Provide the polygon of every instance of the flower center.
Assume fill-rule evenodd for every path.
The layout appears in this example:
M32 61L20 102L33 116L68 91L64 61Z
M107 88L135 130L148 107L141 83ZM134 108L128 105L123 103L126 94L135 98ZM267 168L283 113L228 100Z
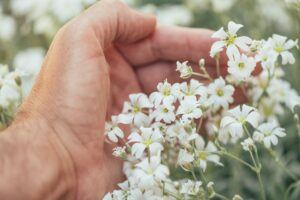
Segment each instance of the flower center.
M234 44L235 40L237 36L238 35L232 35L228 33L229 36L228 37L226 41L227 45L228 46Z
M140 107L138 105L134 105L133 108L133 112L136 113L140 112Z
M153 170L150 168L146 170L146 172L148 175L152 175L153 174Z
M164 88L162 93L163 93L164 96L169 96L170 94L170 89L168 88Z
M204 151L199 151L198 154L198 158L201 160L206 160L207 156L207 153Z
M143 144L148 148L153 142L151 139L146 139L148 140L143 141Z
M245 68L245 63L241 62L238 64L239 69L241 69Z
M163 108L163 113L168 113L170 111L166 108Z
M217 92L217 95L221 97L224 96L224 91L221 89L217 89L216 94Z
M238 120L239 122L243 124L246 123L246 118L244 117L240 117Z
M276 45L274 48L274 50L278 53L280 53L284 51L284 49L282 45Z
M263 134L267 136L269 136L273 133L270 131L264 131Z

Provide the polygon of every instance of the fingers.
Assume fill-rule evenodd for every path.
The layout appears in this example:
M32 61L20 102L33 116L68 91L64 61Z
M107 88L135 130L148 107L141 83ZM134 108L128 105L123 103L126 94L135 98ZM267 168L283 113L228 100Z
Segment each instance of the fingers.
M109 67L111 84L110 85L110 100L108 100L109 104L107 113L109 118L113 114L119 114L123 106L124 100L128 98L129 94L141 92L141 88L140 88L138 80L135 73L132 68L124 59L120 53L113 47L111 47L105 51L106 58L108 63L111 67Z
M132 65L137 66L148 64L158 60L169 61L186 60L195 62L196 63L202 58L204 58L209 66L215 66L215 60L210 57L209 54L211 46L215 40L211 38L213 32L209 30L205 29L198 29L186 28L159 26L156 30L152 36L140 41L133 44L125 45L120 45L119 48L122 53ZM222 54L221 59L221 65L226 65L227 59L225 59L225 55Z
M166 79L171 83L181 82L185 80L180 78L180 74L176 70L176 62L172 61L159 61L154 63L142 66L136 69L136 70L139 80L144 92L148 94L154 91L155 90L158 83L163 81ZM217 73L215 69L211 67L207 67L207 71L212 78L216 78L217 77ZM198 63L194 63L190 62L189 65L191 65L193 69L194 72L196 72L200 73L200 69ZM223 77L227 74L227 69L223 67L220 72ZM205 83L207 82L207 79L196 77L192 77L199 80L200 82Z
M81 18L82 21L86 21L94 30L102 45L105 46L110 43L114 41L129 43L137 41L144 38L149 35L155 30L156 24L156 20L154 16L143 14L129 8L125 4L118 0L103 0L90 8L82 15L86 16Z
M176 68L176 63L173 61L159 61L161 62L157 62L138 68L136 71L140 84L143 90L146 94L149 94L155 90L156 90L157 84L167 79L172 84L185 81L181 77L180 79L180 74L175 70ZM196 71L200 69L198 68L196 63L191 63L192 66L194 71ZM208 80L202 79L198 79L202 82L204 83Z

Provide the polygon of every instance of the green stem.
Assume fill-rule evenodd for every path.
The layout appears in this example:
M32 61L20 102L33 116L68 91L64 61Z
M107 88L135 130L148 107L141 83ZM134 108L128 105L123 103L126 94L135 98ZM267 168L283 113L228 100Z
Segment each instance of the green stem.
M252 166L252 165L245 161L230 153L223 151L218 151L220 152L216 152L220 155L224 155L229 157L235 160L248 167L252 170L254 171L256 170L255 167Z
M250 156L254 165L256 169L255 171L257 176L260 188L261 195L261 199L264 200L266 199L264 187L261 176L261 165L258 159L257 163L256 162L254 157L252 151L249 151ZM258 156L256 157L258 158ZM257 153L256 154L257 156Z
M254 144L253 150L254 148L255 157L255 159L251 150L249 152L251 159L254 165L256 170L255 170L258 180L260 188L261 198L263 200L267 199L266 198L264 187L261 176L261 170L262 168L260 160L258 154L257 148ZM249 131L245 125L243 125L243 127L247 135L251 138L251 133L250 135Z
M290 193L293 188L300 186L300 180L299 180L295 182L290 185L286 191L284 196L284 200L288 200L289 193Z
M274 160L285 173L291 177L289 178L292 178L295 182L297 179L297 177L287 169L287 168L283 163L282 161L276 153L276 152L271 149L267 148L269 149L267 149L270 154Z
M196 76L203 77L201 78L210 79L208 80L212 79L208 76L204 74L196 73L198 72L193 72L192 74Z
M195 181L198 181L198 178L197 178L195 173L194 170L195 169L191 170L192 175Z
M261 199L264 200L266 199L264 188L264 187L261 177L260 171L259 169L256 173L258 178L259 183L261 192Z
M216 56L216 60L215 58L216 62L216 65L217 75L219 78L221 74L220 71L220 63L219 56Z

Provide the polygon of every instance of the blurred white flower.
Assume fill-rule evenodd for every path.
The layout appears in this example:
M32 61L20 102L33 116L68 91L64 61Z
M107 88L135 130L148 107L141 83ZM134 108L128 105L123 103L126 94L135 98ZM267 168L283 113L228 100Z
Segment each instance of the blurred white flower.
M216 32L212 35L212 38L216 38L220 40L218 41L217 41L212 45L210 54L212 58L213 57L214 57L223 50L224 46L225 47L227 48L226 53L229 59L233 59L233 58L238 56L239 54L239 50L238 48L245 51L249 51L249 45L251 44L252 40L248 37L244 36L238 37L237 34L238 30L243 27L243 25L234 23L235 22L230 21L228 25L228 29L226 32L223 27Z
M38 2L35 0L12 0L10 1L11 5L11 8L14 14L19 15L25 15L29 13Z
M187 180L187 181L181 184L180 194L181 192L181 194L190 195L197 195L200 191L202 188L201 189L202 183L201 181L196 181L196 182L189 180Z
M19 103L21 96L21 89L19 85L17 84L17 80L15 79L19 78L18 74L14 72L8 72L8 67L3 65L0 65L1 70L0 85L0 105L2 108L7 108L11 105L18 106L13 104Z
M36 20L35 21L34 25L33 30L35 34L44 34L50 38L51 37L53 37L56 32L58 28L55 24L54 20L49 16L46 15L41 17Z
M159 7L156 11L158 22L164 25L188 25L192 22L193 18L193 16L191 12L187 7L179 5L170 5L160 8Z
M213 8L214 11L217 12L221 13L227 11L233 6L236 1L237 0L211 0Z
M185 165L194 161L194 156L192 154L188 153L189 152L185 149L180 149L178 156L177 163L179 165L183 167L184 169L184 165Z
M287 33L293 30L293 26L292 21L293 23L292 17L288 11L287 13L288 8L287 10L282 0L258 0L257 3L257 7L258 11L262 16L262 17L266 23L270 24L272 23L276 25L278 29L283 31Z
M254 140L253 142L252 138L248 138L243 141L241 143L242 146L245 151L251 151L251 150L254 146Z
M61 0L57 1L51 1L51 10L54 15L60 20L58 21L64 22L79 14L84 8L84 7L81 1L79 0Z
M149 153L152 155L156 155L158 153L162 150L163 150L163 147L160 142L162 141L162 137L161 133L157 130L152 130L152 128L145 128L141 127L140 130L141 130L141 134L134 132L128 137L130 143L134 143L132 147L132 155L133 155L137 158L141 158L142 155L146 149L149 149Z
M276 145L277 145L278 141L278 137L282 137L286 136L285 130L282 128L278 127L277 123L271 122L267 122L269 123L264 123L260 125L254 133L253 136L254 140L259 142L263 142L266 148L270 148L271 146L271 144Z
M15 68L17 73L21 76L22 86L23 95L26 96L28 95L35 81L36 76L39 72L44 59L44 57L45 53L43 49L39 48L31 48L20 52L15 56L13 64Z
M0 14L0 39L5 40L10 40L14 37L16 29L16 24L15 19L9 16L3 15Z

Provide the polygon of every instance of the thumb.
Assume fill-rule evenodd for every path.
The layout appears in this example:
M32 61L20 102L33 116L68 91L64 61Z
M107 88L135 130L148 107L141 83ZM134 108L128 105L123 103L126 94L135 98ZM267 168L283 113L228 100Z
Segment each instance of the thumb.
M84 14L88 20L91 24L100 42L102 47L106 47L108 45L113 42L130 43L135 42L144 38L148 36L154 32L156 25L156 20L154 16L141 13L134 10L130 8L119 0L102 0L87 10Z

